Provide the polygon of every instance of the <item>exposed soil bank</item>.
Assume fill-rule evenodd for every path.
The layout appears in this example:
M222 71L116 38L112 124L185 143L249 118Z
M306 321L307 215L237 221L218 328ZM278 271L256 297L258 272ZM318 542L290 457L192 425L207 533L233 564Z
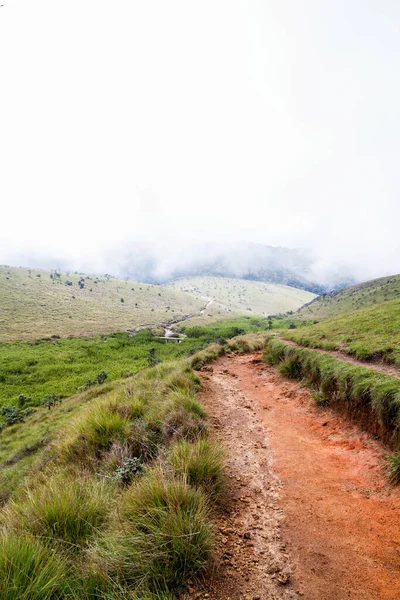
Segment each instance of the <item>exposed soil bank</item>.
M219 436L229 452L228 467L232 499L220 521L221 549L208 592L197 595L217 600L303 598L307 600L400 600L400 491L390 487L385 476L384 449L379 443L327 409L315 408L310 391L280 377L274 368L254 362L258 355L222 357L203 376L203 390L200 397L213 419Z

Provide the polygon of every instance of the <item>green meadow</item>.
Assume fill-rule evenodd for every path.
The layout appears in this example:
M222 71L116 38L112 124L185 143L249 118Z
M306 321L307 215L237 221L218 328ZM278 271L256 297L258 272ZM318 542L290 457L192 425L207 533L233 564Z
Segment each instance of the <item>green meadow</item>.
M127 332L119 332L108 335L99 335L93 338L41 339L29 342L0 343L0 406L17 405L17 399L20 394L33 399L26 404L39 405L45 395L56 394L62 398L73 395L89 380L93 381L99 372L106 371L108 382L127 377L152 364L163 361L179 359L197 351L213 341L228 339L236 335L250 331L267 329L267 320L261 318L251 317L234 320L228 320L202 327L184 327L185 336L180 343L160 339L147 328L130 337Z

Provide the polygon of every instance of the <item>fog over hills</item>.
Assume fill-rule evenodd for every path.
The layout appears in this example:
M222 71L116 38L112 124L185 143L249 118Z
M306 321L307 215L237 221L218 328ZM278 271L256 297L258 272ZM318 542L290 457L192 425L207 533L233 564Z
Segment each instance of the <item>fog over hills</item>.
M29 253L21 252L10 255L7 264L48 269L75 270L81 272L100 274L109 273L113 276L151 283L163 283L184 276L207 275L239 278L285 284L305 289L319 294L354 283L356 279L347 267L338 265L334 267L320 267L317 256L311 251L306 249L293 249L260 244L224 242L195 242L191 243L172 240L166 236L164 242L144 241L128 242L77 256L55 255L51 256L39 251Z
M0 22L0 70L2 89L0 119L1 208L0 237L0 263L124 276L159 282L181 275L214 274L250 277L330 289L345 283L400 273L398 140L400 136L399 35L400 3L330 2L301 2L186 2L182 0L112 3L96 0L60 2L3 0Z

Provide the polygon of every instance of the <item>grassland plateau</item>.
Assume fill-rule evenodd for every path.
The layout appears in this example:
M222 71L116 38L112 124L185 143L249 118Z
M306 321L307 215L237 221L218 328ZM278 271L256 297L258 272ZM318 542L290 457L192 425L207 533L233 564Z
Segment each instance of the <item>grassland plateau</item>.
M197 278L185 280L185 284L177 282L161 286L116 279L110 276L97 276L20 268L0 267L0 341L29 340L45 337L92 336L124 330L134 330L139 327L154 326L183 321L189 318L198 317L201 324L242 314L252 315L277 313L296 309L315 296L311 293L287 286L218 278ZM189 286L193 293L181 291Z

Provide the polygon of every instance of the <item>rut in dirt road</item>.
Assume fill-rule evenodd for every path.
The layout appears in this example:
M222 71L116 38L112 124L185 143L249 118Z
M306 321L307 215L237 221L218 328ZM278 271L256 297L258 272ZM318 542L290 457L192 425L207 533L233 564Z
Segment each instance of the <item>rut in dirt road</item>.
M370 437L329 410L314 407L310 392L293 382L282 379L273 368L260 363L258 354L221 358L202 374L203 386L200 398L207 408L216 427L216 433L227 449L231 502L218 524L220 533L220 550L208 597L217 600L273 600L303 598L307 600L400 600L400 492L389 486L384 470L384 448Z

